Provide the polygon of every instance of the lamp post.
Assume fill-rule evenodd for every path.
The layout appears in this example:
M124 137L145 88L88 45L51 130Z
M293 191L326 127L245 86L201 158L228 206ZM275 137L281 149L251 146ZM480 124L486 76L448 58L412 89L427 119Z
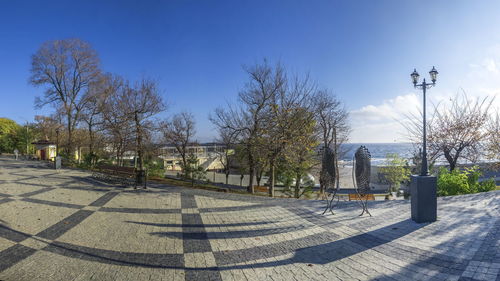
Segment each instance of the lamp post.
M29 153L29 139L28 141L29 135L28 126L28 122L26 122L26 157L28 157Z
M434 66L429 72L432 83L427 83L425 79L419 85L419 75L415 68L411 75L412 83L416 89L422 89L423 93L423 135L422 164L421 171L419 176L412 176L410 191L411 197L411 216L414 221L418 223L433 222L437 220L437 177L429 175L426 144L426 90L429 89L435 85L438 72Z
M433 65L432 71L429 71L432 83L427 83L424 77L422 84L418 84L419 75L415 68L411 75L412 81L414 85L414 88L418 89L422 89L423 93L423 146L422 159L421 176L429 176L428 165L426 146L426 90L434 86L435 86L437 76L438 72Z
M59 142L59 128L56 128L56 157L58 156Z
M59 127L57 128L56 129L56 153L54 161L56 171L57 169L58 171L61 167L61 156L60 158L58 153L59 147L59 135L60 131Z

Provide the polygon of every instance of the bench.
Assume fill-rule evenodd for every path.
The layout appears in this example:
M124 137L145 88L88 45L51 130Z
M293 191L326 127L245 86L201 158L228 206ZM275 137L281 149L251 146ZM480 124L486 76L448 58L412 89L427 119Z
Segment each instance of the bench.
M365 200L374 201L375 199L374 194L369 194L361 195L356 193L354 194L348 194L349 197L349 201Z
M99 180L111 182L115 183L117 182L126 185L136 185L136 176L137 170L133 167L125 167L109 165L98 165L91 176Z
M268 187L266 186L254 186L254 190L257 192L268 192Z

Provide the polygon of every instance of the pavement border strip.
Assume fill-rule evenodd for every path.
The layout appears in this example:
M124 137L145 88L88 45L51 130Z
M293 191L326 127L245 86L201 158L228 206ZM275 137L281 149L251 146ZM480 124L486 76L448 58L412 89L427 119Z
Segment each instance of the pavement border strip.
M44 188L34 191L25 193L18 195L21 197L28 197L50 191L56 189L52 187L46 187L48 188Z
M241 206L221 207L203 208L198 208L200 212L206 213L211 212L224 212L241 211L270 207L277 207L276 205L264 204L257 204L253 205Z
M107 193L96 200L89 205L90 206L102 207L103 206L110 201L120 193L117 192L109 192Z
M80 205L76 204L59 202L53 201L44 200L32 198L23 198L22 201L38 204L47 205L58 207L62 207L76 209L80 209L86 206L83 205Z
M99 249L93 248L66 243L55 241L45 247L43 250L65 256L92 261L96 261L108 264L136 266L166 268L173 268L182 269L184 266L183 254L163 254L141 253L127 252Z
M14 230L10 228L3 225L0 225L0 237L1 237L8 240L19 243L20 242L30 237L32 236L28 234L20 231Z
M2 198L4 199L0 199L0 204L7 203L11 201L14 201L14 199L8 198Z
M131 213L152 214L166 214L177 213L181 213L181 209L180 208L172 209L159 209L139 208L119 208L105 207L101 207L98 212L112 212L127 213Z
M27 258L36 252L37 250L24 246L20 244L16 244L0 252L0 272Z
M197 253L210 252L213 256L213 252L203 223L201 215L198 213L182 214L181 212L182 220L183 253ZM185 269L185 281L205 280L222 281L221 275L217 267L207 268L203 270ZM197 209L197 203L194 195L189 195L181 194L181 209ZM216 266L218 263L214 254ZM191 227L192 224L196 227Z
M94 213L93 211L85 210L80 210L65 218L57 223L35 235L41 237L47 239L53 240L59 237L71 229L79 224L88 217Z

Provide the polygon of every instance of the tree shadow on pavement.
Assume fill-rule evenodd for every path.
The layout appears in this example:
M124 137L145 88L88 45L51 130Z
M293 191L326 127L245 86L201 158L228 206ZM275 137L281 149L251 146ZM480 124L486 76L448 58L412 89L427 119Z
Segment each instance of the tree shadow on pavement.
M408 219L369 232L338 240L309 247L299 248L294 251L293 257L279 261L256 263L223 267L219 263L219 269L224 270L258 268L272 267L300 263L323 265L345 258L349 257L370 249L386 244L426 226L428 224L418 224ZM282 252L278 253L272 250L267 251L265 249L257 249L261 252L259 258L249 252L254 249L227 251L220 254L216 253L216 260L220 261L225 264L240 263L247 263L253 260L273 257L286 254ZM389 237L379 238L374 232L387 231L395 233Z

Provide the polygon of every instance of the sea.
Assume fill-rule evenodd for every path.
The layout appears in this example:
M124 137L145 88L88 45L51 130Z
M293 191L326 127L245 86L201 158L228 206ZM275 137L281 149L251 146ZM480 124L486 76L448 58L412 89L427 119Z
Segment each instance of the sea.
M411 159L415 154L419 152L419 146L412 143L348 143L341 145L341 150L346 152L341 160L343 165L352 166L353 160L354 155L356 150L361 146L365 146L371 154L371 165L376 166L385 165L387 160L387 154L392 153L398 154L402 159L407 159L411 165ZM436 164L441 165L446 165L447 163L443 156L437 159ZM486 162L498 162L500 159L496 160L484 159L479 159L478 161L479 163ZM459 164L466 164L471 163L466 160L459 160Z
M346 165L352 164L353 158L356 151L360 146L365 146L371 154L371 164L376 166L385 164L387 158L387 154L392 153L398 154L401 158L408 159L412 158L414 152L418 150L417 146L412 143L347 143L341 145L341 150L346 152L343 157L342 162Z

